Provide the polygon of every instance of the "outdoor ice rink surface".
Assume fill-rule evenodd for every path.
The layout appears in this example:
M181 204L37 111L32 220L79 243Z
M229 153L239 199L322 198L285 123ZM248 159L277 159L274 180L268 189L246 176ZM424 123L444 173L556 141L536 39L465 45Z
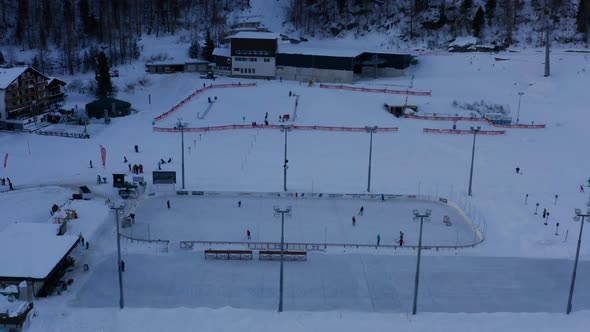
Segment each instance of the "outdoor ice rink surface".
M285 219L285 241L299 243L376 244L377 234L381 235L381 244L393 245L398 240L400 230L405 233L405 245L418 245L419 222L413 221L412 209L432 210L431 222L424 227L423 236L423 245L438 245L442 246L471 245L479 240L470 223L461 212L450 206L438 202L405 198L401 199L387 200L314 198L278 198L235 196L204 197L200 196L171 196L148 198L136 210L136 224L123 230L124 234L137 238L145 238L178 241L187 240L210 241L247 241L246 230L251 230L252 242L280 242L281 216L275 216L273 206L292 207L291 217ZM452 226L446 226L443 222L443 216L449 216ZM364 205L364 215L359 215L360 207ZM353 215L356 219L356 226L351 225ZM166 200L171 201L171 208L167 209ZM238 200L243 204L238 208Z

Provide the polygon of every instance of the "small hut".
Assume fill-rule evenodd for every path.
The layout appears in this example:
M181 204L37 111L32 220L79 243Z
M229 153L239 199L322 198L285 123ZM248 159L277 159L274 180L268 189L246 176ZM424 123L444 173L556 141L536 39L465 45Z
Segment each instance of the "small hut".
M131 104L125 101L109 97L99 99L85 105L85 107L88 117L101 118L105 117L105 113L108 112L108 117L117 117L126 116L130 114L131 110Z

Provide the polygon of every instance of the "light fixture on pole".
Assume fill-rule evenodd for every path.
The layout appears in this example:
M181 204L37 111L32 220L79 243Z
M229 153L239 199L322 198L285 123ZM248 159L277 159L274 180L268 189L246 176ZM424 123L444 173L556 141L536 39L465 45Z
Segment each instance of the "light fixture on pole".
M470 175L469 182L468 195L472 197L472 182L474 163L474 159L475 145L477 132L478 133L481 129L480 125L476 127L471 127L471 131L473 132L473 140L472 153L471 160Z
M184 129L187 125L187 123L182 123L182 118L178 118L178 123L177 121L176 129L180 129L181 133L181 156L182 162L181 160L182 167L181 165L182 177L182 189L185 189L185 172L184 151Z
M292 130L292 125L281 125L281 132L285 132L284 141L284 166L283 164L284 171L283 188L286 193L287 190L287 171L288 167L287 150L287 136L288 132Z
M582 236L583 232L583 227L585 219L590 216L590 209L588 209L586 213L582 213L581 209L575 209L576 216L574 218L575 221L580 221L580 229L576 252L573 272L570 287L567 306L566 314L570 314L572 309L572 302L573 294L575 283L577 268Z
M373 133L377 132L378 127L376 126L365 126L366 132L370 133L370 137L369 156L368 177L367 192L370 192L371 178L371 172L372 152L372 139Z
M523 94L524 96L524 92L518 92L519 98L518 108L517 113L517 117L516 122L518 125L519 121L519 116L521 104L521 98Z
M119 304L121 309L125 308L124 307L124 299L123 286L122 265L120 243L119 218L120 211L125 209L125 205L120 203L117 207L114 203L110 208L115 212L116 220L116 224L117 246L117 265L119 280L119 287L120 295Z
M273 208L275 212L275 216L281 215L281 233L280 256L280 276L279 301L278 312L283 312L283 274L284 276L283 269L283 263L284 259L283 255L284 249L284 223L285 215L289 216L292 209L291 206L287 206L286 208L282 209L276 206Z
M417 301L419 281L420 264L421 254L422 232L423 227L423 223L425 220L429 223L432 210L428 209L424 211L426 212L421 213L416 209L414 209L413 212L414 217L413 220L416 221L420 220L419 239L417 259L417 264L415 276L415 283L413 305L412 314L416 316L417 310Z

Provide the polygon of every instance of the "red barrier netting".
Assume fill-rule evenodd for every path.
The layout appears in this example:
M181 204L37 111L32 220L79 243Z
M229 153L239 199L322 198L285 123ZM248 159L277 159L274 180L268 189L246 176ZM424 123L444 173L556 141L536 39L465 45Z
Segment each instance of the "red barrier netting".
M250 129L281 129L282 125L260 125L230 125L207 127L188 128L184 128L184 132L201 132L216 131L227 130ZM333 131L356 132L364 132L367 130L363 127L342 127L320 126L289 126L293 130L301 130L324 131ZM153 127L153 131L160 132L180 132L180 129L173 128ZM395 127L389 128L377 128L376 132L397 132L399 128Z
M473 134L474 132L475 131L469 130L462 130L446 129L442 129L424 128L423 131L425 133L449 134ZM480 135L501 135L505 134L505 131L501 130L479 130L478 133Z
M160 115L153 120L155 121L159 121L167 117L177 110L182 106L188 102L194 97L210 89L220 88L241 87L251 87L256 86L256 83L247 83L243 84L239 83L233 83L229 84L224 84L210 85L203 88L197 90L189 96L173 107L168 111Z
M440 116L428 116L408 115L404 115L405 118L414 119L424 120L445 121L464 121L485 122L490 125L495 127L504 128L530 129L543 129L547 126L544 124L531 125L521 124L497 124L490 120L486 118L464 117Z
M366 92L379 93L398 94L403 95L426 96L431 96L431 91L420 91L400 90L386 89L388 88L381 89L367 88L359 87L355 87L340 85L336 85L320 84L320 88L333 89L338 89L351 91Z

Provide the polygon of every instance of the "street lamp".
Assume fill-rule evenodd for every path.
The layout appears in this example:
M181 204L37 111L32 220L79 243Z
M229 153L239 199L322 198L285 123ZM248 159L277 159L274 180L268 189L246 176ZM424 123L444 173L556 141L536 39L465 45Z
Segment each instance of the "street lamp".
M414 217L414 221L420 220L419 241L418 247L417 264L415 278L414 298L413 303L413 308L412 313L414 316L417 312L417 301L419 281L420 262L421 256L421 249L422 235L423 223L425 219L428 223L430 220L430 216L432 211L430 209L426 209L424 213L420 213L417 209L414 209L413 212Z
M516 122L518 125L519 121L519 117L521 102L521 98L523 94L524 96L524 92L518 92L519 98L518 109L517 114L517 118Z
M370 137L369 156L368 177L367 192L370 192L371 176L371 170L372 152L372 137L374 132L377 132L377 126L371 126L373 127L365 126L366 132L370 133Z
M120 299L119 300L120 308L123 309L124 307L123 278L122 273L121 257L120 242L119 219L120 210L124 210L125 206L123 203L118 206L114 205L110 207L115 213L116 219L116 223L117 245L117 251L118 257L117 264L119 280Z
M470 173L469 184L468 195L472 197L472 181L474 162L475 143L477 134L480 130L481 128L482 127L479 126L475 127L471 127L471 131L473 132L473 142L472 151L471 162Z
M575 221L580 221L581 225L577 245L575 260L573 272L572 277L567 305L566 314L570 314L572 309L572 300L575 283L579 255L582 235L584 222L586 218L590 216L590 209L588 209L586 213L582 213L580 209L575 209L576 216L574 218Z
M280 280L279 299L279 303L278 312L282 312L283 310L283 258L284 236L284 223L285 215L290 216L291 206L287 206L286 208L282 209L277 206L273 207L275 212L275 216L281 215L281 237L280 254L281 252L280 259Z
M184 153L184 128L186 127L187 123L182 123L182 118L178 118L178 123L177 121L176 129L180 129L181 131L181 155L182 163L181 161L182 167L181 169L182 173L182 189L185 189L185 174Z
M292 130L292 125L281 125L281 132L285 132L284 143L284 166L283 164L284 172L284 179L283 184L284 190L286 193L287 189L287 171L288 167L287 150L287 133Z

